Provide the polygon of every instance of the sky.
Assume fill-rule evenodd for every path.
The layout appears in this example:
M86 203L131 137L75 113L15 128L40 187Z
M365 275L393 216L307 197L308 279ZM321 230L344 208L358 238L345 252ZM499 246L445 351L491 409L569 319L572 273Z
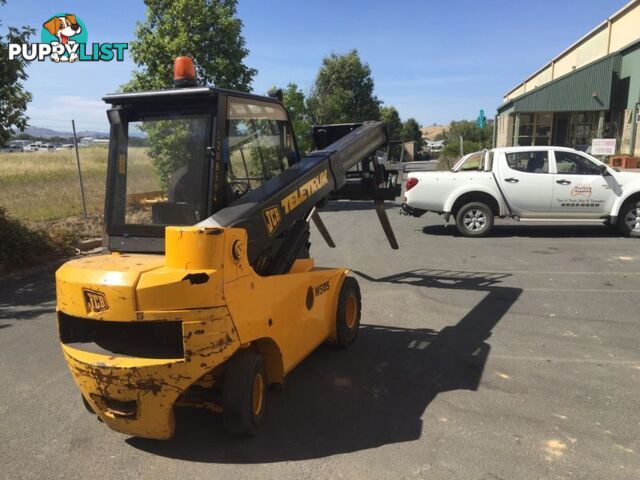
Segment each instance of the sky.
M243 22L243 35L250 53L244 62L259 71L253 82L253 92L263 94L274 85L283 86L293 81L307 94L324 57L331 53L345 53L355 48L371 69L377 97L387 105L396 106L403 120L413 116L422 125L445 124L453 120L476 118L480 109L492 118L505 93L624 5L627 0L490 0L481 2L468 0L394 0L326 0L319 2L304 0L238 0L238 16ZM135 67L127 51L123 62L77 62L73 64L56 64L50 61L31 62L26 87L34 96L27 110L33 126L69 131L71 118L75 119L79 130L107 131L105 105L100 99L127 81ZM81 1L9 0L0 10L3 26L31 25L36 28L38 42L43 22L52 15L63 11L76 14L86 24L89 43L130 42L134 37L136 23L144 20L145 5L139 0Z

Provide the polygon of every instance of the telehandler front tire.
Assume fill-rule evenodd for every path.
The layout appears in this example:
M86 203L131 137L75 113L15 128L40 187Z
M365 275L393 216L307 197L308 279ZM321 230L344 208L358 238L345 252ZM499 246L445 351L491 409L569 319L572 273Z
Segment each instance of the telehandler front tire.
M356 279L351 277L346 277L343 281L339 296L336 320L336 326L337 342L338 346L345 348L351 345L356 340L360 324L361 312L361 295L359 285Z
M81 398L84 406L89 413L93 415L96 415L96 413L93 409L92 407L83 395L81 393Z
M247 436L254 436L257 432L259 424L264 412L265 403L266 379L263 360L261 356L256 354L238 355L230 360L226 370L223 386L222 403L223 410L222 414L224 429L233 434Z

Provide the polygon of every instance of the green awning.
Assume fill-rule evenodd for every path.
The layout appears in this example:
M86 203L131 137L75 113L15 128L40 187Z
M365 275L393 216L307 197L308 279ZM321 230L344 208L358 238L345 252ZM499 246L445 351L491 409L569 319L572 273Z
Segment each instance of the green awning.
M501 113L512 108L514 112L551 112L574 111L593 111L610 110L614 73L620 69L622 55L618 53L610 55L548 83L534 89L500 106L497 111Z

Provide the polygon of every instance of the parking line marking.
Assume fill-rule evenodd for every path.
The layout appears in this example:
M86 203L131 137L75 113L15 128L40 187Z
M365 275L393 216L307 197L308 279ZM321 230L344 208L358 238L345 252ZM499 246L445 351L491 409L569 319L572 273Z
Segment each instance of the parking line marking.
M640 293L640 290L636 289L631 290L611 289L583 289L579 288L571 289L547 288L528 288L524 287L523 290L525 292L571 292L594 293L602 293L604 292L609 294L614 293Z
M621 360L599 359L577 358L562 358L540 357L525 357L521 356L499 355L492 354L490 358L504 360L537 361L547 361L561 363L581 363L602 364L624 366L629 366L633 365L637 369L638 360Z

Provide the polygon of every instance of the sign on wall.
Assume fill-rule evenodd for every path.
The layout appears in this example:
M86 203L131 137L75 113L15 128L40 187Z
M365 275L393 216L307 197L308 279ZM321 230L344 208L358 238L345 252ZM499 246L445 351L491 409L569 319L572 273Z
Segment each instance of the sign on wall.
M591 155L597 156L600 155L606 156L615 155L616 151L616 139L593 139L592 142Z

